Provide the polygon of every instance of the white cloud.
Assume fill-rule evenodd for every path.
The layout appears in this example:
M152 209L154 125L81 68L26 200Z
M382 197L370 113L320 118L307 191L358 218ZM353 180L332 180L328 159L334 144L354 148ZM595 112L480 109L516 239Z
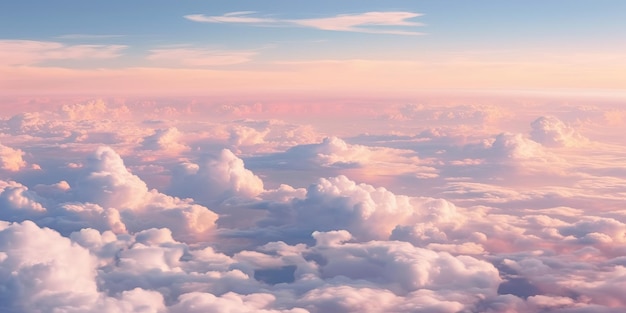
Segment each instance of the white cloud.
M433 178L438 176L437 171L428 160L421 160L414 151L384 147L350 144L335 136L323 138L321 142L294 146L282 152L266 155L250 159L257 167L268 168L275 168L279 170L304 170L308 169L315 170L322 170L325 175L331 175L343 171L351 176L367 182L375 182L384 177L399 175L404 175L422 178Z
M99 297L95 280L95 261L86 249L71 243L69 239L63 237L53 230L40 228L30 221L19 224L12 224L0 230L0 245L2 253L0 264L0 278L6 291L1 294L0 308L4 311L50 312L56 308L67 308L67 310L76 312L82 309L89 309Z
M381 34L412 35L419 35L423 33L405 29L424 25L410 20L423 15L418 13L397 11L381 12L369 12L354 14L342 14L330 17L303 19L281 19L258 17L252 16L257 12L246 11L242 12L233 12L218 16L208 16L201 14L184 15L186 19L197 22L212 23L223 23L252 24L262 26L277 26L284 27L295 26L311 28L322 30L355 32ZM395 29L389 28L391 26L395 27Z
M0 64L13 66L16 65L31 65L38 64L45 61L56 60L95 59L107 59L119 57L126 46L122 45L69 45L57 42L24 40L0 40Z
M112 119L120 119L130 114L128 107L124 105L116 106L112 106L102 99L96 99L84 102L80 102L71 104L64 104L60 110L62 115L71 120L92 120L96 119L99 120L105 117Z
M166 129L159 129L153 134L144 138L142 144L142 148L148 150L158 151L162 151L166 153L179 153L190 149L189 147L179 141L183 140L183 135L176 127L171 127Z
M173 174L172 183L170 188L172 193L183 197L192 197L202 203L217 204L231 197L254 197L264 190L263 183L261 179L249 170L244 167L243 161L233 154L230 150L224 149L216 155L207 157L198 164L188 163L180 164Z
M605 111L616 106L526 105L459 104L460 100L406 106L395 101L359 105L315 104L299 106L285 102L156 99L152 102L134 99L95 100L46 98L15 101L0 123L0 140L25 162L40 165L40 170L4 170L0 186L0 283L0 311L129 312L143 311L157 313L226 310L257 312L525 312L621 312L626 305L622 297L626 279L625 168L622 128L606 125ZM585 129L584 146L568 144L579 141L578 128ZM328 119L328 111L337 107L339 113ZM577 128L560 121L576 121ZM173 148L185 153L165 153ZM434 175L417 177L420 172Z
M423 26L423 24L411 21L409 20L421 16L419 13L405 12L367 12L359 14L343 14L332 17L310 19L290 20L290 22L303 26L324 30L357 32L387 34L410 35L418 35L422 33L412 31L369 28L371 26L406 26L410 27Z
M209 293L194 292L181 295L178 303L171 307L170 313L211 313L230 312L253 313L257 312L272 313L305 313L309 311L303 309L275 310L271 309L271 306L275 300L275 296L268 294L258 293L246 295L241 295L234 293L227 293L219 297Z
M16 149L0 144L0 168L4 170L13 172L18 171L26 166L26 163L23 159L24 153L21 149Z
M262 228L250 235L262 241L264 235L270 238L280 232L294 240L304 240L312 231L328 231L343 229L350 231L359 242L374 239L383 240L389 239L395 229L405 226L409 227L415 225L423 228L426 232L419 236L423 241L428 242L447 239L445 231L456 228L463 224L466 218L453 204L441 199L410 197L394 194L384 188L363 184L358 184L344 176L340 176L326 179L322 179L308 187L303 195L297 190L290 191L292 196L268 205L268 215L257 223L260 227L277 226L266 231ZM234 234L241 232L237 229ZM269 193L271 198L275 194Z
M566 124L557 118L552 116L547 117L540 117L531 123L532 128L531 135L532 139L546 146L553 147L574 147L582 145L587 139L578 133L574 128Z

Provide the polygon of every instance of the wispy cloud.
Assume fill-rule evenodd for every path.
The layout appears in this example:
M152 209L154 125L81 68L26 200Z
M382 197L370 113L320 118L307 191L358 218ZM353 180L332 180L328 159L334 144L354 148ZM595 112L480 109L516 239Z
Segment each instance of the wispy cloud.
M321 30L385 34L410 35L420 35L424 33L406 29L425 25L411 20L422 15L419 13L398 11L390 12L369 12L353 14L342 14L329 17L302 19L279 19L255 16L253 11L230 12L220 16L208 16L201 14L184 15L186 19L197 22L212 23L222 23L251 24L261 26L278 26L287 27L291 26L312 28Z
M168 48L164 48L151 50L147 58L148 60L174 64L174 65L193 66L210 66L231 65L249 62L256 52L252 51L232 51L187 47L172 47Z
M120 56L122 50L127 47L123 45L69 45L57 42L24 40L0 40L0 64L7 65L32 65L51 60L76 59L105 59L114 58Z
M118 38L124 37L126 35L105 34L64 34L66 35L61 35L54 38L62 39L79 40L99 39Z
M253 11L240 11L238 12L232 12L219 16L206 16L202 14L195 14L183 16L187 19L196 22L219 23L243 23L266 24L271 24L280 23L280 20L268 18L254 17L249 15L257 13Z

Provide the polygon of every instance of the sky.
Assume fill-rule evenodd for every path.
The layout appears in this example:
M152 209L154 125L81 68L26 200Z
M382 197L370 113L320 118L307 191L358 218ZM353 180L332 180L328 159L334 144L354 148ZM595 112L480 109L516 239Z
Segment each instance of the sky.
M301 1L231 1L220 3L200 1L137 1L130 5L124 1L89 2L64 0L55 2L39 1L4 2L1 6L0 32L2 84L13 93L83 93L87 92L128 94L149 93L187 94L248 92L339 93L362 93L370 95L411 94L423 89L495 89L499 90L548 89L622 90L626 65L622 56L626 48L619 36L625 30L622 13L626 5L621 1L594 3L587 1L558 0L546 2L494 1L319 1L312 3Z
M0 313L121 313L349 313L353 312L496 313L614 313L626 311L626 138L626 67L624 43L626 2L620 1L252 1L0 1Z

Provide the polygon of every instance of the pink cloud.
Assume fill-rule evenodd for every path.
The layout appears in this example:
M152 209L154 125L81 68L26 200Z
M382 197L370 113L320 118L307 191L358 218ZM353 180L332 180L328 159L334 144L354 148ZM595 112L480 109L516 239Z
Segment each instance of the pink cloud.
M24 152L19 149L14 149L10 147L0 144L0 168L4 170L14 172L18 171L26 166L26 162L23 160Z
M340 31L357 32L379 34L412 35L421 35L422 33L407 30L397 29L374 28L380 26L410 27L423 26L422 23L415 22L409 20L423 15L418 13L397 11L383 12L369 12L354 14L342 14L330 17L315 18L307 19L282 19L259 17L251 16L256 12L248 11L242 12L233 12L225 14L221 16L207 16L200 14L195 14L183 16L187 19L195 22L214 23L226 23L249 24L261 26L268 26L291 27L296 26L313 28L321 30Z
M68 45L56 42L23 40L0 40L0 66L5 65L13 66L17 65L21 66L28 65L32 65L51 60L76 59L104 59L115 58L121 55L121 51L127 47L123 45Z

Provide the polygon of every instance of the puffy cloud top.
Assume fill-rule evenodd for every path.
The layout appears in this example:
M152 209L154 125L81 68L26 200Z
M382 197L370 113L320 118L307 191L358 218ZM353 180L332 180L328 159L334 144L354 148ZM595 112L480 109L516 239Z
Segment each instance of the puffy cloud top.
M377 188L367 184L358 184L344 176L339 176L331 178L322 179L307 188L304 198L294 198L287 206L279 205L270 208L270 215L259 224L282 225L287 229L294 228L299 232L328 231L343 229L350 231L359 241L375 239L388 239L394 229L399 226L418 223L428 228L435 227L441 224L453 224L462 223L464 218L452 203L439 199L411 197L401 195L397 195L382 187Z
M0 295L0 311L17 312L52 312L56 309L64 308L76 312L81 309L88 309L99 297L95 280L95 261L87 250L73 243L56 232L50 229L40 228L32 222L27 221L21 224L17 223L2 227L0 231L0 273L0 279L3 283L3 291Z
M26 162L23 159L24 152L20 149L16 149L0 144L0 168L4 170L11 171L18 171L26 166Z
M581 135L572 127L566 124L557 118L552 116L542 116L532 122L531 125L532 129L531 134L531 139L546 146L553 147L572 147L581 145L586 139Z
M255 197L264 190L263 183L261 179L249 170L245 168L243 161L227 149L223 149L220 153L214 156L210 156L198 164L186 163L179 165L179 167L173 174L171 190L174 194L184 197L192 197L201 203L216 204L231 197Z
M156 130L154 134L151 135L144 138L142 144L142 148L149 150L155 150L174 153L178 153L178 152L187 150L190 148L180 142L182 138L182 133L178 129L174 127L169 128Z
M79 179L73 188L74 192L78 198L84 201L98 204L104 207L127 208L135 208L139 206L143 203L148 192L148 187L138 176L134 175L127 170L121 157L111 147L100 147L87 161L85 168L85 176Z

